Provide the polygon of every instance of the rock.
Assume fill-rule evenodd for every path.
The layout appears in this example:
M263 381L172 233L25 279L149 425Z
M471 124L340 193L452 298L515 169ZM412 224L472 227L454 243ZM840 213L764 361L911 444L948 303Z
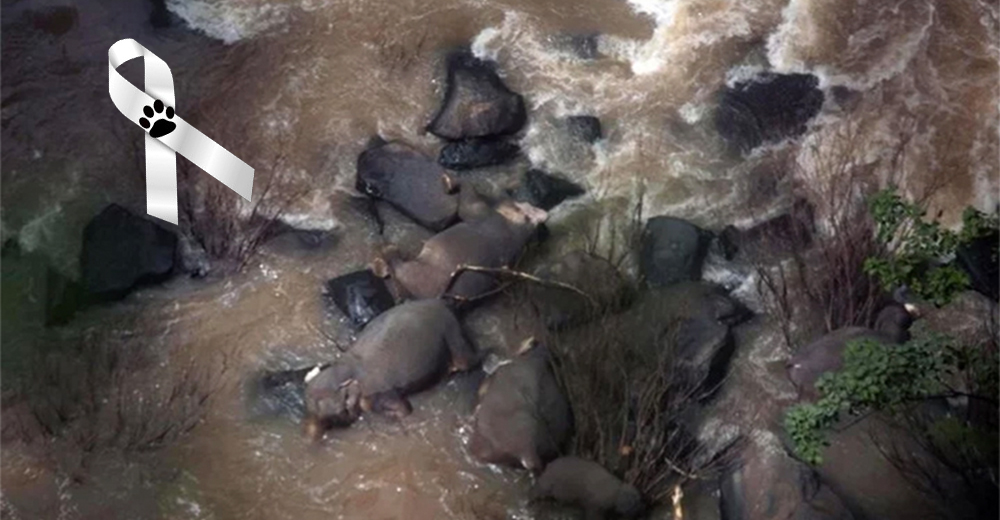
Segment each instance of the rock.
M175 24L174 15L167 9L166 0L151 0L152 8L149 20L152 27L160 29L169 27Z
M584 115L568 116L565 121L570 136L577 140L592 144L599 140L603 137L601 124L599 119L594 116Z
M625 280L614 266L603 258L597 257L580 250L570 252L551 263L535 270L534 275L541 279L560 282L574 286L584 291L592 298L592 302L583 296L569 290L536 284L532 284L526 288L527 294L526 301L530 303L550 330L557 330L581 324L605 312L613 312L621 308L626 301L629 289Z
M717 130L733 151L745 153L762 144L776 142L800 135L806 131L808 121L818 114L823 104L825 94L818 88L818 78L809 74L786 74L764 73L751 80L738 83L734 86L725 88L721 93L714 120Z
M316 365L303 368L267 371L263 371L250 377L246 381L244 392L250 417L268 417L285 416L300 419L305 415L305 377Z
M968 290L956 295L950 303L939 308L931 306L921 309L922 319L928 329L947 335L964 345L986 345L995 339L995 327L1000 321L1000 309L996 303L977 291Z
M705 258L710 240L710 235L686 220L662 216L650 218L647 222L641 238L640 269L643 277L648 284L655 287L664 287L682 281L700 279L702 266Z
M722 520L851 520L855 518L836 494L820 482L815 473L810 468L779 451L775 452L763 446L751 445L741 453L741 459L734 468L723 476L720 483Z
M1000 267L998 251L998 236L992 235L978 238L970 243L962 246L956 251L957 263L969 276L972 288L996 301L1000 298Z
M85 226L81 259L82 282L87 291L101 299L117 299L123 297L136 286L164 281L174 272L178 241L177 236L153 221L136 215L116 204L111 204Z
M346 274L330 280L325 284L325 295L348 320L354 328L361 329L370 321L395 305L395 301L383 279L376 276L369 270L364 270Z
M570 39L570 44L577 57L586 60L593 60L599 57L598 42L599 34L595 33L574 35Z
M438 161L441 166L454 170L465 170L502 164L514 159L520 152L518 145L505 140L481 139L473 139L449 143L441 150Z
M585 193L584 189L576 184L559 176L549 174L540 170L533 169L526 172L520 185L511 194L512 198L520 202L526 202L548 211L567 199L577 197Z
M828 434L829 446L823 450L823 463L816 470L822 482L837 494L857 518L867 518L884 520L986 518L971 511L973 505L965 496L958 500L963 485L957 476L926 450L927 440L924 434L918 434L893 426L877 413L858 421L853 418L850 428L841 428ZM922 494L916 486L926 486L932 482L940 488L936 491L952 498L941 500L935 508L934 492ZM996 506L995 490L991 503Z
M429 157L404 143L390 142L370 147L359 156L357 163L356 189L374 198L386 201L403 213L423 226L435 231L443 230L457 219L458 197L447 192L446 171Z
M801 253L811 245L814 229L814 209L808 202L800 199L786 212L746 229L727 226L718 236L724 257L731 260L735 258L750 263L779 260L792 253Z
M453 140L516 134L524 125L527 117L523 98L507 88L495 71L495 64L477 59L466 50L451 54L447 61L447 85L444 100L438 113L426 130L441 138Z

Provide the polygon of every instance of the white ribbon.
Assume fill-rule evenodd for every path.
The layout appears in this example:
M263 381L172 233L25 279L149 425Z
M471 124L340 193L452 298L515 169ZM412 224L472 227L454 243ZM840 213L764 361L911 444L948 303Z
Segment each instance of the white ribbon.
M175 114L170 120L177 128L158 138L145 134L145 153L148 214L174 224L178 223L176 164L176 151L247 200L251 200L254 169L242 161ZM172 75L166 63L133 39L122 39L109 48L109 94L115 106L124 115L138 125L145 106L152 107L157 99L167 106L176 108ZM145 92L137 88L117 72L117 68L128 61L140 57L144 59ZM166 117L162 112L146 118L152 128L154 120Z

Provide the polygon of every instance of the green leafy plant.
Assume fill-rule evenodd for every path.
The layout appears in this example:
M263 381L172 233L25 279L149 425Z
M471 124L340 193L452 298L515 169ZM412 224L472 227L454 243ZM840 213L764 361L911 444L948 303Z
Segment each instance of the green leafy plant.
M905 285L922 298L937 305L947 304L956 294L969 287L970 283L969 277L953 261L957 249L983 236L994 235L1000 230L1000 217L996 214L986 214L969 206L963 214L963 225L961 231L957 232L943 228L937 220L926 220L926 208L921 205L904 200L893 186L877 193L870 201L870 212L876 223L876 239L886 248L887 255L867 258L864 264L864 271L878 280L885 290L890 290Z
M821 398L814 403L804 403L792 407L785 416L784 424L798 456L809 464L821 464L822 450L828 445L827 432L840 422L843 416L860 416L875 410L894 412L904 405L930 396L948 392L944 380L960 358L960 351L948 337L926 333L902 345L886 346L872 340L859 340L848 344L844 353L844 365L840 371L824 374L816 384Z

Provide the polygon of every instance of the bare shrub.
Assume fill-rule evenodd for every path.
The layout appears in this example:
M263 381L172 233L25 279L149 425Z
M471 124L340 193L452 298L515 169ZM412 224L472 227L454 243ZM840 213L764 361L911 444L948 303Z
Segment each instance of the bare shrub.
M212 258L222 261L225 267L235 270L242 270L265 241L273 236L279 228L278 223L291 206L300 200L307 192L307 188L297 186L287 165L285 146L278 146L279 152L271 159L266 167L257 169L255 173L255 196L248 213L244 214L244 201L220 183L203 179L194 182L193 176L205 175L200 169L184 160L178 170L184 186L189 188L183 192L181 222L183 226L190 228L193 236ZM267 172L262 188L259 182L262 172Z
M158 363L144 350L133 345L107 341L94 335L89 335L70 345L65 345L42 356L20 386L4 396L5 419L12 417L7 411L17 409L13 422L4 425L4 438L29 443L48 439L65 441L85 454L110 449L117 449L127 452L154 449L173 441L193 428L203 418L212 397L222 389L225 374L229 367L229 357L225 354L216 362L204 366L193 358L180 363Z
M677 343L672 333L659 345L639 345L627 339L616 324L614 316L605 316L584 334L574 334L570 340L565 334L557 335L553 342L558 375L574 411L575 434L571 452L578 456L596 461L634 486L653 504L669 500L676 487L692 479L715 478L731 459L732 452L710 454L687 429L685 423L697 405L701 390L683 372L674 355Z

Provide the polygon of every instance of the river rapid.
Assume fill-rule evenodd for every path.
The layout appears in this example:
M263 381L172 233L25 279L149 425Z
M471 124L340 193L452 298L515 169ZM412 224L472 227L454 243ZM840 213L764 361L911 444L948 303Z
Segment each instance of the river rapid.
M444 95L443 55L466 44L476 55L496 61L508 87L525 96L530 121L519 142L526 156L509 168L558 171L588 189L585 195L551 212L552 248L569 250L606 217L614 223L641 199L645 216L681 216L709 229L756 223L789 207L796 171L822 171L817 164L846 151L881 181L893 180L913 197L931 191L930 209L955 226L967 204L989 212L998 204L998 4L990 0L889 0L166 0L176 24L166 29L151 28L149 2L3 0L2 214L3 270L3 395L34 357L85 341L138 353L121 391L129 409L153 417L165 410L169 382L192 370L214 390L207 404L186 402L198 413L194 428L156 450L80 449L76 442L5 442L2 450L3 518L115 518L228 519L537 518L525 499L530 480L526 473L477 464L466 451L478 377L468 373L414 399L415 415L402 423L370 418L314 447L304 442L294 418L247 407L246 381L262 370L300 367L324 359L350 336L345 326L326 314L319 294L325 280L366 266L381 242L374 224L346 196L353 191L356 158L372 135L401 139L435 155L440 143L423 131ZM301 193L281 219L300 231L271 242L240 273L179 280L137 292L119 303L85 311L65 326L44 326L48 273L77 278L81 231L88 220L110 201L144 212L141 134L115 110L107 94L107 48L126 36L136 39L170 64L176 87L178 113L257 170L257 186L281 175L283 191ZM740 158L727 154L710 117L720 88L763 71L813 73L827 97L823 110L799 140L768 145ZM556 127L559 117L582 114L599 116L605 137L591 147L568 142ZM142 78L136 63L121 68L128 78ZM587 36L592 56L580 53L580 36ZM199 173L194 183L216 182Z

